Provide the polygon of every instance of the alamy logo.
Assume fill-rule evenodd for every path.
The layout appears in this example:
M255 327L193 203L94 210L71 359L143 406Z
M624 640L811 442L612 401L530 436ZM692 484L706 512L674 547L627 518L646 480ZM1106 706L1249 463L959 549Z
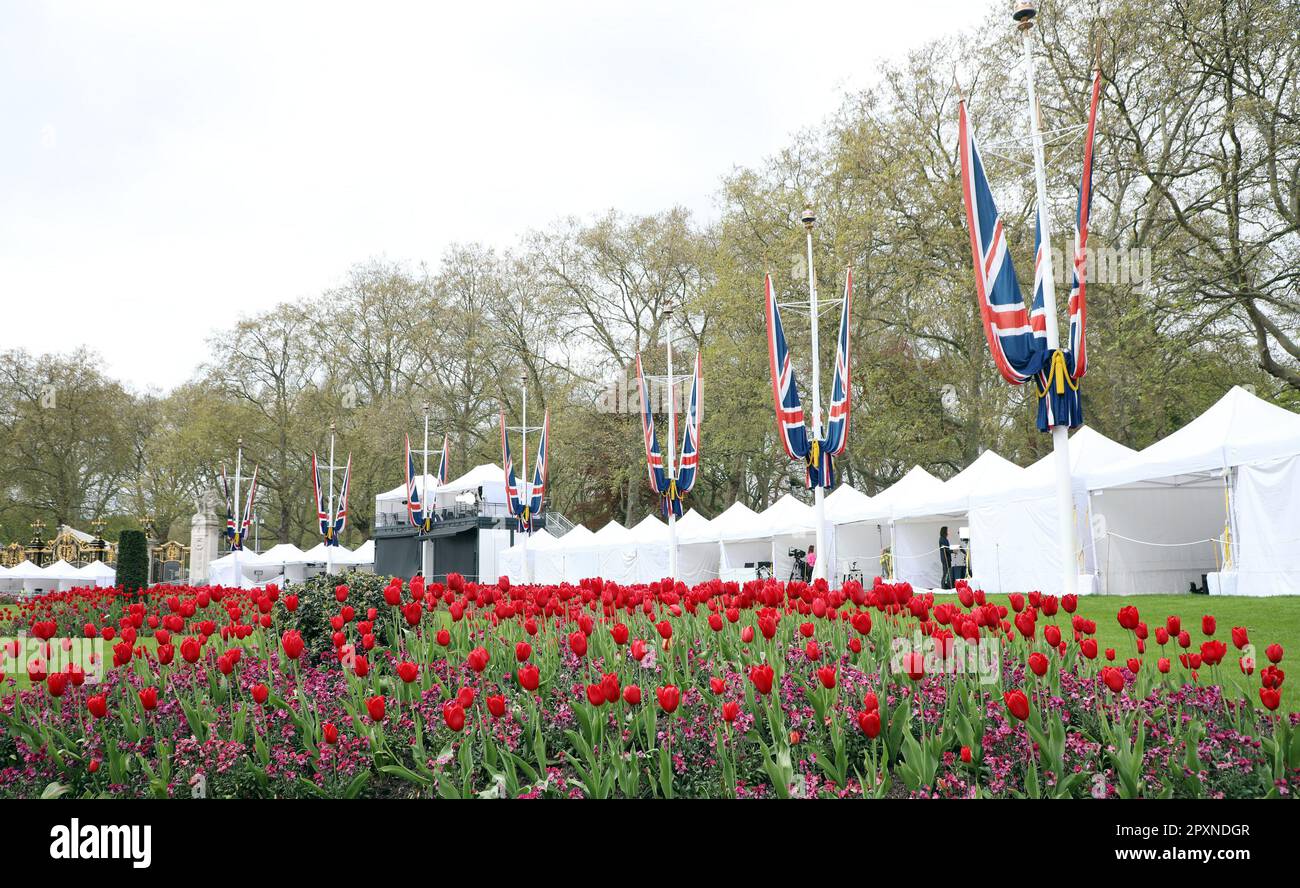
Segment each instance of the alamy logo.
M58 825L51 829L50 857L57 860L98 859L130 859L134 868L149 868L151 861L151 825L109 825L81 824L77 818L73 818L68 826Z

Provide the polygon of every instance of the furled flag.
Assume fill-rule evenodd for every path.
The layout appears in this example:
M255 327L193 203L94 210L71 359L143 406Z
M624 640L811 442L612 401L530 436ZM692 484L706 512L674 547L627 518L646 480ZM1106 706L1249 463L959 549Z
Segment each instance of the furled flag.
M338 503L333 522L333 537L328 543L335 546L339 545L339 538L346 527L348 515L348 504L350 481L351 455L349 454L341 484Z
M226 511L226 520L224 534L232 543L234 541L236 530L236 523L231 488L224 464L223 464L221 472Z
M1042 370L1048 356L1044 338L1035 335L1013 266L1003 225L986 178L982 162L973 134L968 125L965 105L963 101L959 105L959 135L963 192L975 271L976 289L985 333L996 367L1007 382L1019 386Z
M534 522L543 512L547 480L549 445L549 409L545 413L534 467L533 480L530 486L526 509L523 516L523 523L528 526L530 534L534 529Z
M849 333L852 293L852 269L846 272L829 410L825 419L825 437L819 437L821 430L810 431L806 425L795 373L784 333L774 287L770 273L765 278L765 290L770 366L779 435L790 458L804 461L808 488L833 488L835 483L833 458L843 454L846 448L851 408L851 365Z
M312 477L314 488L314 496L320 532L328 544L331 534L332 517L329 513L328 507L323 498L322 486L319 477L318 458L314 451L312 457Z
M437 482L439 486L445 486L449 481L449 435L444 434L444 438L437 475Z
M421 493L416 479L415 468L408 434L405 439L406 473L407 502L408 520L411 526L420 527L424 525L424 511L422 507Z
M982 320L995 363L1006 381L1018 386L1033 376L1038 394L1038 428L1045 432L1056 426L1077 427L1084 422L1078 382L1086 372L1086 261L1088 220L1090 212L1093 145L1100 90L1100 71L1094 77L1086 136L1084 164L1075 226L1072 286L1069 303L1070 328L1067 347L1052 351L1047 347L1044 287L1046 247L1042 237L1042 206L1036 214L1034 295L1030 310L1026 312L1006 242L1005 233L989 187L979 151L967 119L965 102L959 103L959 130L963 193Z
M523 499L516 476L511 454L504 411L500 412L500 422L502 446L502 465L504 474L508 511L517 518L522 518L524 511L524 504Z
M258 466L255 466L250 483L242 516L239 525L239 531L235 538L235 546L242 549L244 540L248 537L253 518L253 511L257 488Z
M653 405L649 396L640 355L637 356L637 375L641 406L641 415L647 467L651 489L660 499L661 512L666 518L670 512L678 518L683 514L683 500L693 487L697 476L702 405L701 396L702 356L697 352L694 367L690 397L683 421L683 434L679 460L675 477L670 477L666 468L654 426ZM669 409L676 410L672 379L669 383Z
M1072 375L1075 380L1081 379L1087 371L1086 348L1086 319L1087 241L1092 192L1092 170L1094 139L1101 86L1101 75L1099 67L1095 72L1091 95L1089 121L1087 126L1084 149L1084 159L1075 228L1073 274L1069 305L1070 332L1069 349L1074 357Z

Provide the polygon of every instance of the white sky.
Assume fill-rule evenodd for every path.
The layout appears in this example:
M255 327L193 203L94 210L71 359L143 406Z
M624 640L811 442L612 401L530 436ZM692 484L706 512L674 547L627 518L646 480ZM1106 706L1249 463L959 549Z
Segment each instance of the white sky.
M340 281L349 266L372 257L435 262L449 243L477 240L499 248L560 216L618 210L638 214L685 204L701 219L713 218L719 179L736 166L751 166L784 147L794 131L818 123L837 107L844 92L871 83L878 63L932 38L973 26L990 10L990 2L710 2L354 3L116 3L7 4L0 23L0 347L57 352L88 344L105 357L108 371L136 387L169 388L187 379L204 356L209 332L283 300L313 295Z

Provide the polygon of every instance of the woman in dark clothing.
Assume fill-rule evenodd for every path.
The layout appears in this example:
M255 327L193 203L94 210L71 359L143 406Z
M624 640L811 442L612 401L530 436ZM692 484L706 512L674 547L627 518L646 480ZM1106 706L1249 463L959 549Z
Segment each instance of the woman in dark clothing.
M946 590L953 588L952 579L952 553L948 536L948 529L946 525L940 528L939 541L939 551L942 571L941 588Z

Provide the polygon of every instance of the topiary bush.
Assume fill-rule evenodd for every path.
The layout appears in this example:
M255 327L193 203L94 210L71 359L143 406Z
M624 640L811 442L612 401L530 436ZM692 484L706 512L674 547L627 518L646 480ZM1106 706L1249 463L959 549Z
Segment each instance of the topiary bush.
M140 530L124 530L119 534L116 573L116 581L119 586L128 591L146 588L148 584L149 563L145 533Z
M390 577L355 571L341 574L322 574L303 583L295 583L282 590L281 596L293 594L298 596L298 605L294 613L286 615L288 628L297 629L306 644L307 650L314 659L334 649L331 639L333 629L329 622L331 617L339 612L341 606L336 599L335 590L338 585L345 584L350 588L346 603L355 609L358 620L364 619L370 607L377 608L376 635L390 615L390 609L384 600L383 591Z

